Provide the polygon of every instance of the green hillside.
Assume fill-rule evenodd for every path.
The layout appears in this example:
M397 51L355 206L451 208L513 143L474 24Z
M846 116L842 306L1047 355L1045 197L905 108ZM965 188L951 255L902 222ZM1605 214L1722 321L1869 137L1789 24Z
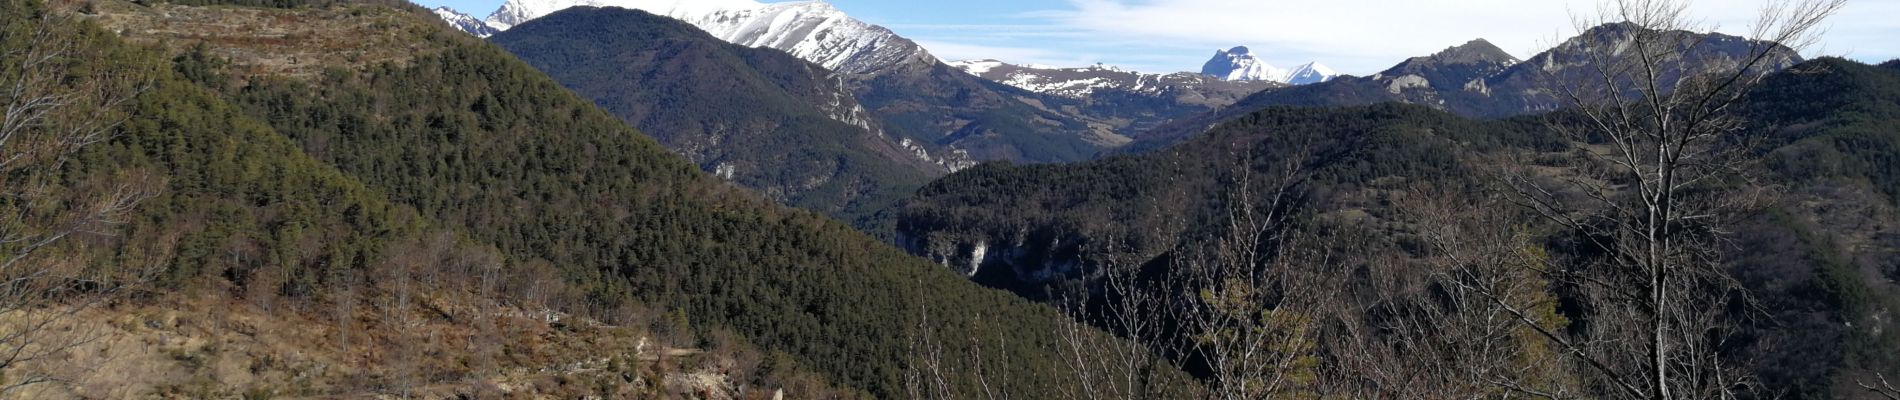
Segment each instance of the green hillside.
M1027 397L1052 396L1065 371L1055 354L1058 313L975 285L818 214L788 209L711 177L495 46L463 36L430 21L431 31L406 39L427 52L357 70L339 66L309 78L275 76L218 53L256 41L215 39L251 31L206 32L205 46L181 45L177 59L122 44L101 29L85 31L100 56L77 59L77 68L128 68L151 80L114 141L90 147L65 175L78 179L128 168L166 177L166 191L142 203L100 268L131 268L130 262L158 259L164 267L149 301L165 304L179 298L287 305L295 316L356 303L350 299L392 297L390 265L422 255L423 269L465 273L431 299L459 292L524 308L540 305L604 321L634 321L623 316L674 316L671 327L687 330L685 345L721 344L719 332L730 332L773 357L759 371L815 371L817 379L877 397L900 397L921 356L915 346L932 346L948 391L973 394L981 384ZM86 10L113 17L278 15L262 19L294 23L334 15L395 15L428 22L418 8L369 5L301 6L289 10L108 3ZM500 349L416 357L481 373L488 357L526 363L541 335L491 337ZM8 2L6 15L39 15L37 4ZM321 386L280 393L340 394L352 391ZM445 249L428 247L438 234L464 238ZM601 336L594 356L616 357L609 337ZM348 308L369 321L389 317L364 307ZM361 368L396 368L367 357ZM974 360L993 372L980 384ZM445 309L449 324L474 324ZM132 40L150 40L143 31L123 29ZM194 393L219 394L215 380Z

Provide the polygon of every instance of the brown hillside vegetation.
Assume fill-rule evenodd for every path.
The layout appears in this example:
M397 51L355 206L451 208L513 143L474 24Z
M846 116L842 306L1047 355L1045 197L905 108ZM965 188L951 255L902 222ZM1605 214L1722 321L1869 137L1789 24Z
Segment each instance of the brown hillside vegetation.
M222 6L218 7L188 6L161 3L145 5L119 0L91 0L82 12L103 27L135 43L163 45L177 51L202 43L217 57L230 60L237 68L234 72L245 76L269 75L309 78L322 73L324 69L341 67L356 70L385 63L406 64L417 56L438 53L443 49L431 42L412 39L439 31L430 21L416 18L406 10L377 5L351 4L305 9L282 9Z
M731 363L685 350L660 348L638 330L563 319L545 319L538 313L510 307L485 308L473 305L443 309L447 301L425 301L406 312L364 307L348 317L356 330L342 331L334 316L312 310L268 310L256 305L206 297L160 299L144 304L85 310L58 328L89 339L62 357L37 364L60 376L78 377L67 385L33 385L16 394L26 398L240 398L299 397L320 394L363 396L381 393L413 398L576 398L586 395L645 397L661 393L691 396L711 394L728 395L737 389L726 379ZM683 386L669 383L705 376L718 377L717 385ZM498 373L473 373L485 365ZM389 301L389 296L375 296L378 303Z

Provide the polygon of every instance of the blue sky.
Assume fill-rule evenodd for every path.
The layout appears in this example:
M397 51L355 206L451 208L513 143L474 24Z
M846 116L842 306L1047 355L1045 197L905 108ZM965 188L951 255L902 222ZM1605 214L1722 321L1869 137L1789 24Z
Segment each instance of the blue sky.
M943 59L994 58L1010 62L1073 66L1104 63L1147 72L1195 71L1218 49L1244 44L1269 63L1285 68L1315 60L1348 74L1372 74L1412 56L1424 55L1477 38L1486 38L1517 57L1527 57L1576 31L1570 22L1573 15L1590 16L1598 3L1594 0L923 0L830 0L833 5L862 20L887 27L918 42ZM1827 36L1805 52L1809 55L1833 55L1877 63L1900 55L1900 0L1851 0L1847 8L1829 22ZM1689 10L1718 31L1744 33L1753 14L1768 0L1695 0ZM422 0L419 4L449 6L481 18L496 9L502 0Z

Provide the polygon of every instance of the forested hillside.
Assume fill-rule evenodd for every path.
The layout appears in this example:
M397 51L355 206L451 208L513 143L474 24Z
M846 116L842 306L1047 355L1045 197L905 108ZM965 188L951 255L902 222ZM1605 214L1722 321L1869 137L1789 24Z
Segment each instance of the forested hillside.
M1860 387L1850 380L1868 380L1866 372L1881 372L1892 377L1900 340L1887 316L1900 308L1900 267L1900 236L1894 233L1900 222L1899 206L1900 126L1900 72L1835 58L1824 58L1800 65L1763 83L1746 111L1763 128L1766 146L1774 149L1764 168L1789 191L1782 202L1788 215L1777 219L1783 226L1761 229L1760 238L1743 243L1744 248L1781 249L1796 243L1817 248L1798 258L1752 258L1747 264L1761 269L1737 274L1786 297L1765 306L1776 311L1785 334L1781 341L1802 349L1774 362L1829 373L1804 375L1794 368L1785 373L1799 377L1788 386L1791 393L1813 393L1807 397L1820 398L1830 386L1837 397ZM1805 278L1809 285L1787 285Z
M1009 321L1011 335L1028 343L1053 341L1047 330L1021 329L1024 324L1053 323L1057 315L999 293L982 290L820 215L782 209L698 171L494 47L468 46L453 48L441 59L420 59L413 68L392 67L362 75L334 77L330 87L283 81L246 90L242 100L289 136L303 143L322 143L344 151L313 152L418 209L496 245L515 259L544 260L568 270L570 282L593 306L615 308L639 299L682 311L697 324L732 328L763 347L788 351L842 383L882 397L900 393L905 360L911 359L906 335L921 308L941 308L942 323L976 324L980 320ZM1035 378L1056 361L1026 347L1011 360L1012 390L1050 390ZM968 324L975 337L1003 333ZM370 122L359 131L341 127L354 121ZM390 104L389 111L376 111L374 104ZM337 120L306 119L336 114ZM299 105L313 91L321 96Z
M160 51L121 44L112 34L69 18L72 5L51 9L32 1L0 2L8 52L5 73L19 83L56 75L72 79L48 86L9 86L33 97L51 94L95 106L63 110L28 131L90 126L104 136L71 154L58 170L9 170L8 187L39 179L70 202L105 197L115 210L85 224L71 239L35 252L9 245L9 278L26 285L9 286L6 348L15 353L4 365L8 395L101 398L361 395L366 393L479 394L487 383L547 379L550 375L525 372L593 357L572 347L544 342L494 340L501 335L539 335L555 341L587 341L626 352L609 360L627 365L626 378L575 373L593 391L653 391L662 370L634 367L636 338L645 329L556 328L538 318L494 316L542 306L528 293L545 288L543 272L502 261L491 247L468 240L302 152L293 142L186 77L206 73L204 59L174 58ZM521 393L576 393L577 382L518 385ZM41 208L32 203L7 203L9 209L73 212L90 208L80 202ZM8 233L30 232L42 224L15 220ZM58 54L37 67L20 61L47 54ZM6 146L8 154L23 154L15 141ZM497 289L503 281L520 285Z
M502 50L429 21L428 30L391 32L418 51L396 60L326 68L318 75L283 74L269 58L217 57L251 51L247 46L304 46L311 42L243 40L267 29L160 31L166 38L192 37L195 43L160 41L153 30L114 29L137 41L169 43L171 54L124 45L104 29L85 29L82 38L102 55L67 58L74 72L124 68L134 83L148 82L111 141L89 146L58 177L82 188L95 176L138 170L167 183L118 226L122 237L73 242L101 244L96 269L153 272L134 300L85 310L100 321L127 321L110 334L134 339L101 349L145 354L151 364L115 364L128 383L97 388L88 396L319 396L506 393L659 395L731 390L759 397L782 388L794 396L899 397L911 390L968 394L989 388L1028 396L1053 395L1063 369L1053 353L1061 319L1054 311L972 284L820 215L787 209L709 176ZM35 17L8 21L9 32L31 32L51 16L80 15L110 24L228 13L294 25L321 20L320 30L376 21L336 16L370 15L431 21L418 7L365 4L276 4L278 9L109 2L44 11L35 3L15 1L5 14ZM720 355L667 362L670 346L720 349ZM191 339L175 348L135 343L174 331ZM225 372L248 365L255 379ZM169 317L139 314L169 308ZM996 374L978 381L979 368Z
M896 202L932 177L947 173L951 167L917 154L906 141L886 135L878 122L853 99L841 76L782 52L728 44L683 22L634 10L579 7L536 19L489 39L699 165L702 169L756 190L787 205L814 210L848 221L857 221Z
M988 164L941 179L919 191L900 213L898 231L912 251L959 266L992 265L1014 273L986 272L984 282L1035 296L1044 283L1031 277L1055 277L1048 270L1103 261L1085 249L1106 246L1136 253L1145 261L1179 245L1204 239L1208 232L1192 233L1187 231L1216 229L1222 204L1233 200L1216 195L1243 180L1244 164L1263 171L1293 162L1310 174L1307 185L1325 186L1300 200L1324 208L1313 213L1346 212L1377 206L1379 190L1391 190L1411 179L1434 180L1470 174L1457 158L1461 143L1496 148L1501 142L1548 148L1558 145L1546 134L1511 129L1513 124L1469 121L1416 106L1383 105L1343 109L1271 108L1217 127L1201 138L1150 156L1120 156L1071 165L1019 166ZM989 260L971 259L971 248L986 247Z
M900 216L899 231L915 253L943 260L983 282L1058 304L1074 299L1058 296L1070 285L1114 287L1117 269L1137 268L1144 280L1193 273L1208 245L1233 235L1237 198L1283 216L1285 235L1262 251L1272 254L1338 247L1346 252L1305 265L1337 279L1347 293L1382 294L1339 301L1351 309L1402 301L1413 282L1430 281L1431 231L1415 222L1436 212L1492 221L1489 230L1535 232L1524 243L1555 259L1588 260L1593 251L1533 217L1507 211L1526 206L1492 202L1498 162L1531 163L1539 179L1561 182L1595 167L1582 155L1603 143L1565 140L1550 128L1578 121L1570 114L1488 121L1472 120L1414 106L1381 105L1338 109L1274 107L1227 122L1194 139L1158 152L1063 166L987 165L946 177L920 191ZM1837 59L1820 59L1768 78L1741 106L1764 160L1753 174L1779 190L1777 199L1738 220L1731 253L1721 262L1751 292L1761 311L1723 351L1761 380L1768 393L1791 398L1833 398L1866 393L1859 384L1877 373L1894 374L1896 341L1888 314L1899 305L1893 265L1900 239L1891 233L1897 221L1891 168L1900 154L1891 127L1900 120L1895 71ZM1341 312L1322 331L1364 324L1376 330L1378 315ZM1320 363L1350 363L1353 343L1321 344ZM1590 311L1566 306L1553 310L1569 321L1590 322ZM1420 194L1441 199L1442 203L1418 201ZM1559 196L1584 196L1569 188ZM1560 299L1566 289L1550 287Z

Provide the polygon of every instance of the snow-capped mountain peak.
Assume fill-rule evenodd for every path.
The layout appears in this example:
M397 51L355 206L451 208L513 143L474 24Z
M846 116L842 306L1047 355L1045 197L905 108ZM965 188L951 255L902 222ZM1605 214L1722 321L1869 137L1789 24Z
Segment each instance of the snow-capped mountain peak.
M438 7L430 10L436 15L443 20L458 29L469 33L478 37L487 37L492 35L498 31L479 19L467 14L462 13L447 7Z
M475 25L464 24L453 10L440 9L438 15L470 33L483 37L482 29L499 32L540 17L573 7L615 7L639 10L684 21L728 42L747 46L777 49L835 71L851 73L865 73L913 61L937 62L922 47L884 28L854 19L823 0L764 3L748 0L508 0L495 12Z
M1310 62L1289 70L1279 80L1279 82L1295 85L1302 85L1326 82L1335 78L1341 74L1334 70L1317 62Z
M1226 50L1217 50L1213 58L1204 65L1201 73L1230 81L1267 81L1298 85L1324 82L1339 76L1337 72L1316 62L1312 62L1290 69L1280 69L1261 60L1247 46L1237 46Z
M1255 81L1260 80L1275 81L1286 73L1282 70L1266 63L1254 56L1249 48L1245 46L1237 46L1227 50L1217 50L1215 56L1203 66L1201 73L1232 81Z

